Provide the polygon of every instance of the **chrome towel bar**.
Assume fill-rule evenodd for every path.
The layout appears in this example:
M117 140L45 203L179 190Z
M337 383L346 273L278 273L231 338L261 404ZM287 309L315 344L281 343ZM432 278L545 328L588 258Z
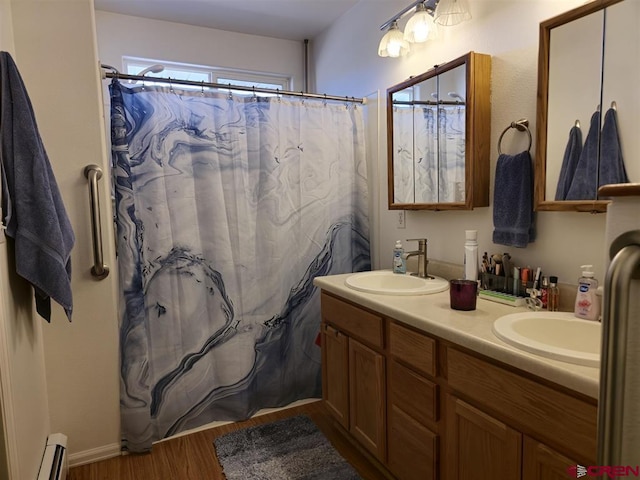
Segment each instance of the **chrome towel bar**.
M91 269L91 273L96 279L101 280L107 277L109 273L109 267L103 263L103 250L101 224L100 209L100 205L97 182L102 176L102 169L97 165L92 164L85 167L84 174L88 180L92 231L94 264Z

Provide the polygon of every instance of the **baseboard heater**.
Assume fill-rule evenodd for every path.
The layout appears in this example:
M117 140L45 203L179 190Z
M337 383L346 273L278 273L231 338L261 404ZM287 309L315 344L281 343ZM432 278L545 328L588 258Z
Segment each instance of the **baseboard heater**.
M37 480L66 480L68 469L68 463L66 450L67 442L67 438L64 434L56 433L48 436L44 453Z

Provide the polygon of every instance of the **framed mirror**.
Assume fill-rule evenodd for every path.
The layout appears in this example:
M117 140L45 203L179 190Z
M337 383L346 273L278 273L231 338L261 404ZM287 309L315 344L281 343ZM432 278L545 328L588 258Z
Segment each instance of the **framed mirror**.
M640 137L636 132L640 119L640 93L637 87L640 83L640 33L638 29L640 14L640 3L635 0L594 0L594 1L541 23L538 76L535 194L536 210L605 212L608 200L598 196L598 188L603 184L634 182L640 182Z
M388 167L389 208L410 210L425 209L438 210L469 209L489 205L489 162L490 112L490 56L471 52L470 53L392 87L387 90Z

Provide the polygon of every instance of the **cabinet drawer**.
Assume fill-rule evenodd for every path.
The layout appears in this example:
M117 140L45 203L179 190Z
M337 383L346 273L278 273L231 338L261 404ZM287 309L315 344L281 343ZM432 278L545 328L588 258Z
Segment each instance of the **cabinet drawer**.
M374 347L383 348L383 319L379 316L373 314L340 300L336 298L323 293L321 297L321 304L322 318L328 322L352 336L360 339Z
M389 363L390 373L390 382L389 386L390 390L390 398L391 404L400 408L422 424L427 424L438 420L438 407L437 398L438 386L397 362L393 360Z
M449 386L468 397L505 417L509 422L559 448L577 454L575 458L582 461L594 461L596 456L596 434L597 406L519 375L452 348L447 348L447 373Z
M391 355L399 359L423 373L433 377L436 375L436 353L435 340L421 333L416 332L400 325L394 322L390 323L389 341Z
M393 474L400 480L434 480L439 478L437 470L438 464L438 436L417 422L401 410L392 406L389 421L389 437L388 460L389 467Z

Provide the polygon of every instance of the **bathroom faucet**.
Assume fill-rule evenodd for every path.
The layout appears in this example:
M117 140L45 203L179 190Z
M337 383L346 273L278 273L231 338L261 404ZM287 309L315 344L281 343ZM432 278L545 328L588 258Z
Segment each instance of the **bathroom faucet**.
M407 252L405 254L406 259L413 256L418 256L418 272L410 274L422 278L435 278L427 274L428 259L427 258L427 238L422 238L420 239L407 239L406 241L418 241L418 250Z

